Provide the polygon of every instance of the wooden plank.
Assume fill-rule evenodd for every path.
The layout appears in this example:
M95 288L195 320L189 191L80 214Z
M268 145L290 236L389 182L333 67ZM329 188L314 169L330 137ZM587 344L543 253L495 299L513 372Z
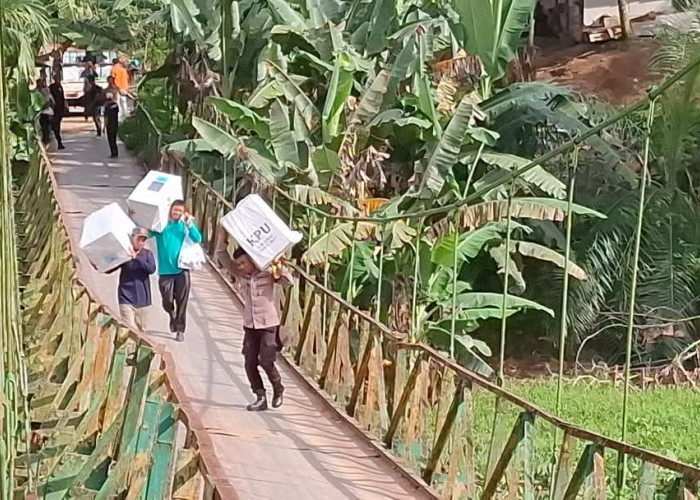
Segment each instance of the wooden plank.
M534 452L535 442L535 422L533 414L528 414L528 418L524 420L524 434L522 444L520 448L522 454L523 474L523 500L535 500L535 478L536 468Z
M573 459L573 452L575 445L574 437L565 432L562 442L556 466L556 471L553 479L554 483L552 490L553 494L552 496L553 500L561 500L563 497L571 476Z
M393 375L391 385L389 392L391 396L391 403L389 406L389 419L393 418L393 416L408 378L410 371L409 367L410 363L410 359L406 350L402 349L396 349L392 342L390 344L394 357L392 369Z
M133 462L137 447L140 428L144 421L145 415L144 408L148 385L149 371L153 353L150 348L143 346L138 346L136 362L130 383L130 388L127 398L128 402L124 413L124 423L119 441L118 451L116 452L117 462L96 498L105 500L118 493L120 487L124 487L127 483L129 470ZM154 423L152 429L156 428Z
M424 397L429 389L430 365L430 360L422 360L420 371L408 408L408 415L406 424L405 439L405 455L411 464L418 465L420 461L420 457L416 458L413 452L414 444L419 440L423 433L423 423L426 412L431 410L424 403L428 400Z
M109 377L107 399L103 419L103 426L106 427L110 426L114 419L121 409L123 404L125 388L124 385L124 369L126 364L127 354L127 345L123 344L115 353L111 372Z
M494 466L493 471L486 482L481 498L484 499L489 499L493 497L497 490L499 483L505 472L519 443L523 439L525 422L528 419L532 420L533 416L527 412L522 412L519 416L501 453Z
M332 362L337 356L337 351L339 330L344 320L343 318L344 314L340 314L336 310L336 316L334 324L330 338L327 351L322 368L318 383L321 389L326 389L326 382Z
M347 321L342 324L339 331L338 348L338 360L339 366L337 367L338 387L338 396L337 401L341 404L346 403L351 393L354 383L354 377L355 373L353 363L351 358L350 333L349 335L350 326L353 316L348 313Z
M188 448L183 448L178 453L175 470L175 475L173 487L172 500L185 500L200 499L203 487L201 475L199 468L199 456L195 450Z
M562 500L575 500L578 495L585 480L593 473L594 463L594 457L598 451L596 445L592 444L588 444L585 448L579 460L576 468L568 484Z
M138 436L134 455L129 468L128 485L128 492L126 496L126 500L136 500L144 497L147 484L153 461L152 452L159 429L160 415L163 404L163 400L157 396L156 397L147 399L144 409L142 422Z
M436 467L438 463L455 421L459 409L462 404L463 398L463 388L461 383L458 383L457 388L445 417L444 422L440 429L440 431L433 447L427 464L423 471L422 476L423 480L428 484L432 484L432 478Z
M459 471L463 469L464 455L464 447L462 444L462 438L466 421L469 417L465 417L465 407L464 402L460 406L457 415L453 431L450 437L451 444L449 457L447 465L447 479L440 496L444 500L458 499L464 496L463 491L463 483L459 481ZM462 399L464 400L464 393L467 389L463 389Z
M62 457L60 464L60 468L53 472L47 479L45 483L40 486L39 493L44 500L61 500L66 497L68 491L75 483L77 475L89 458L89 456L71 453Z
M502 408L504 403L501 398L497 396L494 402L494 415L491 432L491 438L489 446L488 462L486 468L486 477L490 477L493 473L494 468L503 449L508 436L508 430L506 426L506 421Z
M90 406L93 389L92 376L100 330L101 330L97 323L100 314L97 305L91 302L89 314L87 319L85 335L86 341L86 348L85 361L81 381L76 391L80 396L79 408L84 409Z
M300 365L302 354L306 341L311 322L312 312L315 300L315 294L313 293L307 293L307 301L308 301L304 315L295 354L294 359L295 364Z
M135 366L130 384L130 389L127 397L128 401L126 409L124 427L119 446L119 455L133 453L136 443L137 432L148 386L149 371L153 353L151 349L142 345L138 347Z
M406 408L416 384L416 382L422 366L423 355L418 355L415 361L405 385L400 397L384 438L384 445L391 450L394 437L399 425L405 414Z
M389 416L386 386L386 380L384 366L383 341L383 337L380 333L376 343L375 364L375 373L374 377L376 381L377 387L379 414L380 435L384 433L389 424Z
M165 403L162 409L159 428L153 452L153 464L149 475L147 487L145 494L142 498L147 499L157 499L166 498L169 491L172 479L170 476L171 465L175 449L175 439L177 426L176 411L173 403Z
M68 392L78 381L84 360L85 350L85 345L75 358L71 361L68 372L59 390L56 394L51 405L51 410L55 411L62 408L63 404Z
M464 438L464 467L466 498L471 499L475 497L476 493L476 482L475 451L474 436L473 432L474 424L473 399L473 387L470 381L466 381L464 397L464 410L465 418L463 434Z
M59 459L58 466L50 475L43 488L45 500L56 500L63 499L70 488L83 483L94 469L108 454L114 441L117 437L121 427L121 418L118 418L97 440L95 447L89 455L82 455L74 453L68 453Z
M310 332L312 336L306 344L306 349L302 358L302 367L306 367L308 373L315 377L321 371L323 362L327 351L327 346L325 337L326 329L325 323L328 319L324 317L323 310L323 300L317 304L312 313L312 320Z
M354 417L360 393L368 373L371 356L375 341L375 336L373 332L370 331L361 360L358 366L355 382L346 410L350 416Z
M697 491L698 487L697 483L692 480L684 478L680 480L678 497L682 500L697 500Z
M648 462L643 462L640 472L640 476L637 494L637 500L654 500L656 491L657 477L658 469L659 469L658 465Z

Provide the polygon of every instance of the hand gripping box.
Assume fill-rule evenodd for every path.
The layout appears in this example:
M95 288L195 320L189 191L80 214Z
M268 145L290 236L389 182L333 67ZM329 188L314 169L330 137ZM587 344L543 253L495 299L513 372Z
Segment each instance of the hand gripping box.
M79 246L99 271L104 272L113 269L132 258L130 253L131 247L131 241L130 236L135 226L133 222L117 203L112 203L89 215L85 220Z
M134 222L141 227L145 227L153 231L160 232L164 229L168 222L170 206L175 200L183 199L183 193L181 177L157 171L150 171L139 183L132 192L127 201Z
M224 216L220 221L225 230L230 234L252 259L259 269L264 269L291 247L302 239L302 234L296 231L291 230L262 198L252 193L239 202L235 209Z

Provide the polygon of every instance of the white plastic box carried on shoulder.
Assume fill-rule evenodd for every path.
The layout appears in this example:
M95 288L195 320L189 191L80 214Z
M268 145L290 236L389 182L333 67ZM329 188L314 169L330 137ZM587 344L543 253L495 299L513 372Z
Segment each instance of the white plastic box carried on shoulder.
M138 226L147 228L156 232L161 232L168 223L170 206L175 200L183 199L182 181L181 177L157 171L150 171L139 183L130 195L127 201L133 220Z
M223 217L220 222L224 228L248 254L259 269L263 270L291 247L302 239L302 234L289 228L267 203L259 196L255 194L250 194L240 201L234 209Z
M115 268L131 259L131 240L130 236L135 226L133 222L117 203L112 203L92 213L85 219L79 246L101 273Z

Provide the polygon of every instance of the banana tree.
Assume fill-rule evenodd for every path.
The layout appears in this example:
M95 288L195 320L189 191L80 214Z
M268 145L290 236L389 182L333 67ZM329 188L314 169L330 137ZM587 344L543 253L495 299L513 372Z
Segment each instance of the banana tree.
M524 40L523 34L527 32L533 10L536 4L536 0L473 0L467 1L453 0L452 6L459 15L459 24L455 30L460 36L461 41L469 53L476 55L481 59L486 75L483 80L482 95L485 99L491 96L494 81L505 76L508 64L515 58L518 49L522 44Z

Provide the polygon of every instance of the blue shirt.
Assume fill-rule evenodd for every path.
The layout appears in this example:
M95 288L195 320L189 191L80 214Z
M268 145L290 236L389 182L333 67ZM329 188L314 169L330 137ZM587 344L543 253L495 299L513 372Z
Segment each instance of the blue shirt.
M169 221L161 233L153 232L152 235L156 241L158 254L158 270L160 275L176 275L182 273L183 270L178 267L178 262L180 251L186 235L188 231L193 242L197 243L201 243L202 239L201 233L194 222L190 222L189 226L186 227L185 223L181 221Z
M150 250L143 248L136 257L111 271L110 273L120 269L118 293L118 303L132 306L139 308L150 306L152 301L151 294L150 279L150 275L156 271L156 265L154 255Z

